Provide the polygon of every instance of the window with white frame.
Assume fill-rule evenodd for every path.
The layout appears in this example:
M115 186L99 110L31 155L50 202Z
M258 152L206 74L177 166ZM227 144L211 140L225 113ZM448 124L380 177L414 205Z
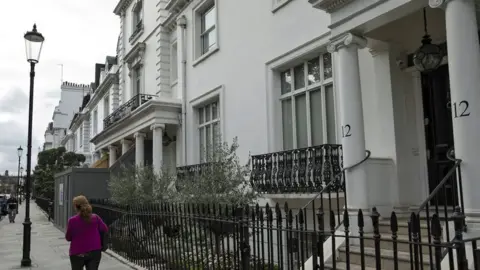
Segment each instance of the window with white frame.
M133 87L132 96L135 96L141 93L142 87L142 71L141 67L138 67L134 69L133 83Z
M204 12L200 14L201 26L200 41L201 39L201 53L204 54L206 53L215 46L217 42L216 19L216 9L215 4L213 4L207 8L206 8Z
M178 76L178 72L177 67L178 69L178 53L177 44L176 42L171 45L171 58L170 62L171 71L170 69L171 79L171 84L177 82Z
M79 133L79 149L80 151L83 146L83 126L84 125L80 126Z
M110 102L109 97L110 96L106 95L103 101L104 103L104 118L108 117L110 113Z
M221 141L220 124L220 115L219 104L218 100L217 100L197 108L198 116L198 121L200 156L200 162L204 162L212 156L214 149L218 146Z
M141 0L137 2L133 8L133 29L139 28L142 23L143 17L143 4Z
M93 119L92 123L93 127L92 129L93 135L94 136L97 134L98 130L98 110L96 109L93 113Z
M284 150L294 149L299 148L324 144L336 144L335 96L334 98L332 59L331 54L326 53L297 65L280 73L281 93L280 99L282 114L283 142Z

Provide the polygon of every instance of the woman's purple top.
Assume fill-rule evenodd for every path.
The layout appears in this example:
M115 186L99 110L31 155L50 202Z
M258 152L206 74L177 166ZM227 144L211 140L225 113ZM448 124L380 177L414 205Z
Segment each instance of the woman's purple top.
M93 251L101 250L101 242L100 231L107 232L108 228L101 218L94 214L92 214L90 223L83 219L78 215L71 217L68 221L66 236L66 240L70 242L70 256L75 255L82 254Z

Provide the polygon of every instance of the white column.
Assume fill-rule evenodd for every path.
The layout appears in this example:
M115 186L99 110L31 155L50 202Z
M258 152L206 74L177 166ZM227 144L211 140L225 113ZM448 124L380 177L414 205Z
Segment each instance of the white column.
M110 145L109 148L109 167L110 167L114 164L117 159L117 147L116 147L112 145Z
M128 151L132 144L132 142L131 141L126 139L122 139L121 141L122 149L122 155L123 155Z
M146 135L145 133L138 132L134 134L135 142L135 163L137 167L141 167L145 165L144 162L144 142Z
M480 214L480 197L477 193L480 189L480 160L478 156L480 152L479 134L480 130L480 73L480 51L476 13L474 0L430 0L430 7L445 7L445 14L447 38L448 60L450 81L455 153L457 158L462 159L461 167L465 209L466 215Z
M343 150L344 167L349 167L359 162L365 158L365 141L363 112L359 65L358 58L358 49L366 46L366 40L349 33L334 41L329 45L328 49L331 53L336 51L336 61L338 73L337 76L338 81L336 87L338 95L337 103L340 108L340 115L341 131ZM366 171L365 163L352 169L346 170L347 208L356 211L359 209L369 209L368 200Z
M156 172L160 173L163 165L163 133L165 129L165 125L163 124L155 124L151 126L151 130L153 131L153 142L152 157L153 167Z

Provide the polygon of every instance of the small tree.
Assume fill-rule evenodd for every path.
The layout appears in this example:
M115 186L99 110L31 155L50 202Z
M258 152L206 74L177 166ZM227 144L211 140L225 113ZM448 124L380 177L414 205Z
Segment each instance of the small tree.
M35 168L33 177L35 180L35 191L37 196L53 198L54 190L54 176L55 174L63 171L68 168L80 166L85 160L85 156L81 154L77 154L72 152L67 152L64 147L60 147L43 151L38 154L37 163Z
M235 137L231 145L225 142L214 145L212 151L206 155L206 162L200 172L192 175L187 175L181 179L177 179L177 186L182 200L187 203L204 204L214 204L243 205L253 203L257 196L250 187L246 177L249 171L249 164L241 165L238 157L235 153L239 146L237 138Z
M117 174L112 174L108 185L112 200L120 204L127 205L168 201L170 200L172 191L168 188L174 181L175 177L166 170L161 172L157 172L150 166L136 167L138 166L123 166Z

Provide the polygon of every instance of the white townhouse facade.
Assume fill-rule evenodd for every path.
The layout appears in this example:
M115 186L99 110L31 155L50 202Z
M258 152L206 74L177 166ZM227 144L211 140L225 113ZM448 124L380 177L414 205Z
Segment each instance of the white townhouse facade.
M91 139L96 151L109 151L110 166L134 145L136 165L151 164L155 167L200 164L217 138L229 142L234 136L239 138L239 157L246 163L250 157L253 164L252 183L271 202L298 201L298 208L313 198L345 167L346 188L341 192L353 217L360 208L368 215L373 206L385 217L393 210L406 216L412 211L423 211L432 201L428 198L441 187L454 200L440 199L447 206L460 205L466 217L470 234L479 229L480 199L476 194L480 188L480 166L478 137L480 92L476 88L480 83L480 51L476 0L282 0L262 1L254 0L232 1L208 0L119 0L114 12L122 18L118 50L119 107L103 120L103 130ZM455 175L453 182L447 175Z
M94 145L89 141L103 130L103 125L102 120L118 107L119 102L118 91L118 71L117 58L113 56L107 56L104 64L95 64L95 82L91 83L91 90L84 98L81 106L79 112L75 114L70 124L67 135L62 141L62 144L66 146L69 151L85 155L86 159L85 164L92 165L101 158L104 153L95 150Z
M97 152L108 151L110 167L123 155L129 151L135 151L135 164L139 166L146 165L152 165L159 169L164 165L174 169L176 165L177 148L176 138L177 130L181 121L181 99L172 94L169 84L164 84L163 76L169 76L161 71L164 66L159 57L162 34L162 29L158 22L161 11L161 5L157 5L157 1L139 1L123 0L118 2L114 11L121 19L117 52L118 62L118 87L117 91L119 104L118 108L113 108L109 115L104 115L99 124L103 126L103 130L91 138Z
M61 142L66 135L71 121L74 115L79 109L82 103L82 99L90 90L90 85L79 84L68 82L62 82L59 103L55 108L52 117L52 121L47 126L44 137L45 142L43 151L49 149L61 147Z

